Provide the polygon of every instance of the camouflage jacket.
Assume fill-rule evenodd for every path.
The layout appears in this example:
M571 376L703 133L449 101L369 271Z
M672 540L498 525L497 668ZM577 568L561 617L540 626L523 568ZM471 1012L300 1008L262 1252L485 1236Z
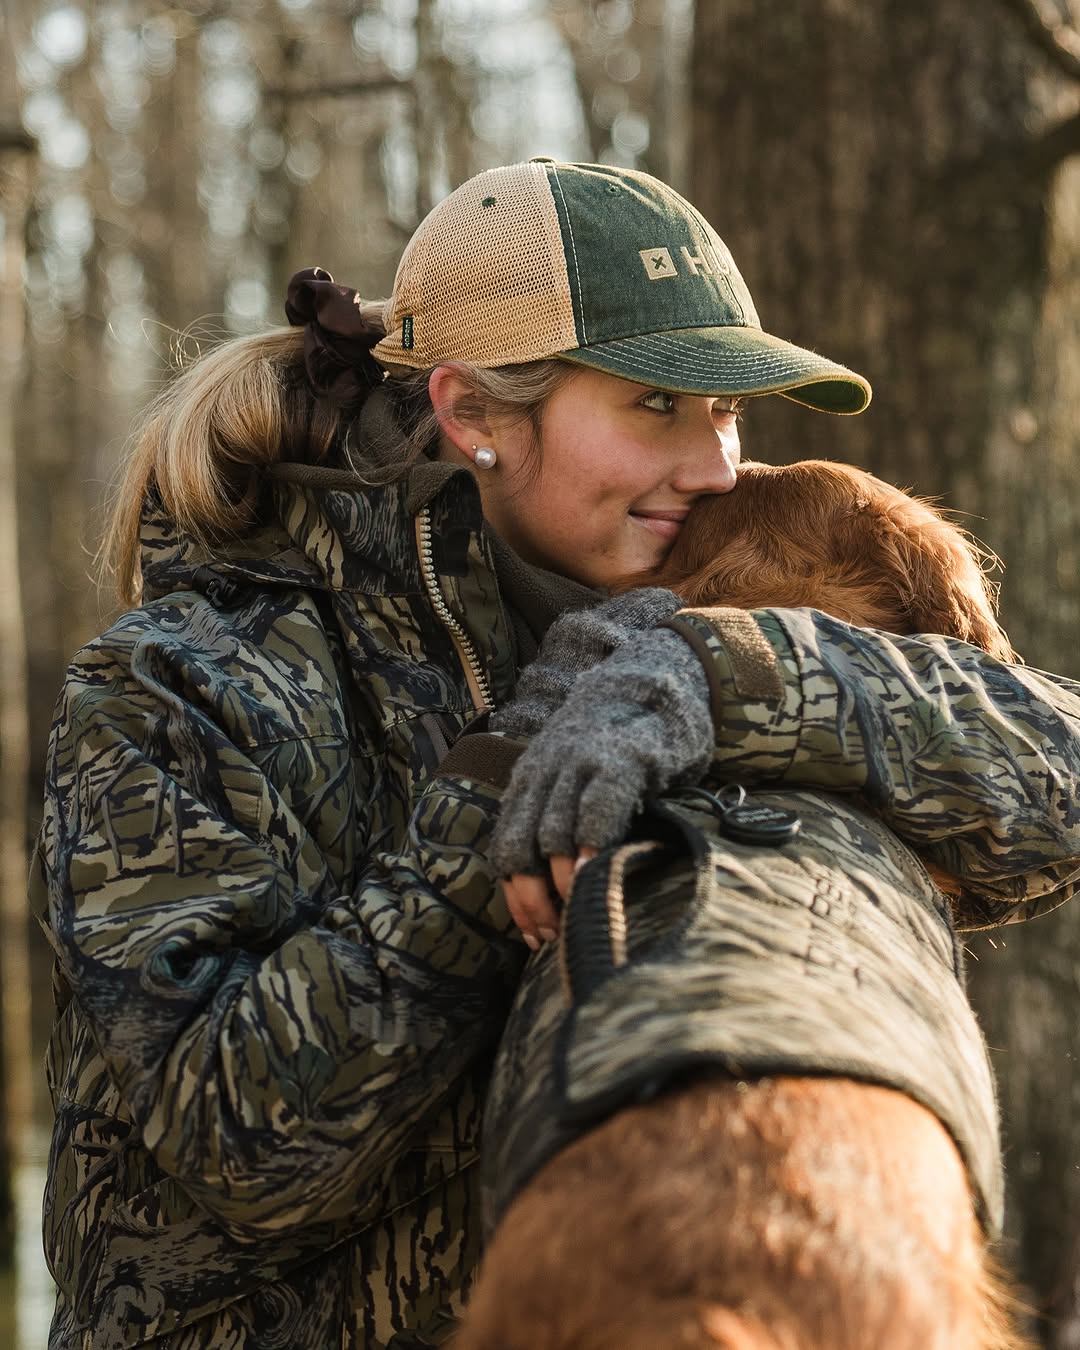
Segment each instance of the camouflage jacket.
M858 795L901 840L960 883L954 908L959 926L967 931L1033 918L1066 901L1080 886L1080 682L1025 667L1004 664L959 641L929 635L900 636L863 630L811 609L750 612L724 608L683 611L667 622L698 651L709 679L717 738L712 770L719 779L751 785L782 783Z
M507 697L515 677L507 617L498 597L474 482L468 473L425 463L400 485L360 492L350 476L318 471L272 484L276 520L215 563L151 518L144 537L145 578L154 597L76 655L59 702L47 764L47 799L31 899L56 953L57 1018L46 1065L56 1113L45 1204L45 1247L59 1293L50 1347L414 1348L443 1340L478 1250L477 1137L485 1069L526 953L480 861L493 815L493 795L466 787L421 794L451 739L490 699Z
M994 1083L985 1044L963 989L962 960L949 905L913 852L859 802L829 794L790 790L752 793L744 810L783 812L801 822L800 833L778 845L732 838L721 827L722 816L693 795L674 792L641 821L633 839L580 869L565 915L558 949L546 948L528 964L496 1060L484 1116L482 1170L487 1230L493 1228L521 1188L557 1151L625 1105L650 1098L692 1073L711 1071L748 1079L777 1074L841 1076L902 1090L937 1115L959 1146L981 1221L993 1235L1001 1229L1003 1185Z
M57 955L57 1019L46 1065L57 1113L45 1206L45 1247L60 1290L51 1347L405 1349L444 1342L479 1246L478 1106L524 953L482 859L499 793L481 779L433 774L449 741L481 705L508 697L515 675L508 613L500 600L474 482L467 473L423 464L401 485L360 491L346 474L281 472L270 487L275 522L211 559L149 518L144 569L152 598L75 656L53 726L32 903ZM1026 676L938 646L916 663L887 638L857 634L858 663L839 676L824 658L853 640L810 615L796 637L781 637L763 616L756 659L781 689L783 756L759 732L776 718L777 699L746 693L728 730L763 773L813 771L817 758L851 790L894 791L902 817L915 792L940 801L941 838L982 838L980 857L1057 827L1060 811L1045 800L1052 783L1076 778L1074 704L1026 702ZM895 706L852 738L850 680L866 681L866 708L925 683L936 707L945 683L958 711L916 763L893 751ZM1001 759L1001 801L969 786L953 759L977 724L980 764ZM699 638L708 661L729 672L722 633L705 623ZM1019 793L1011 769L1029 771L1038 789ZM879 759L886 779L856 782ZM812 748L805 766L790 749Z

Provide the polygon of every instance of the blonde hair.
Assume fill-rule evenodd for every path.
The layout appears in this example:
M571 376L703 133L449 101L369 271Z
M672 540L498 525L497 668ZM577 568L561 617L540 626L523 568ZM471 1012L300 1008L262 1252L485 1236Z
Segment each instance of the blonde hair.
M304 329L292 326L225 341L186 365L148 407L134 428L121 469L99 555L101 573L109 578L123 605L141 602L140 524L149 494L154 494L178 531L208 546L242 534L256 522L260 493L268 467L284 459L352 468L362 483L386 483L400 477L436 441L440 423L428 395L429 370L396 370L386 384L405 443L404 454L397 436L391 445L351 446L350 435L358 410L339 408L313 394L304 375ZM465 362L450 362L472 390L458 403L458 413L530 421L538 446L544 405L557 388L576 373L574 366L552 359L487 370ZM384 301L361 304L363 320L381 327Z

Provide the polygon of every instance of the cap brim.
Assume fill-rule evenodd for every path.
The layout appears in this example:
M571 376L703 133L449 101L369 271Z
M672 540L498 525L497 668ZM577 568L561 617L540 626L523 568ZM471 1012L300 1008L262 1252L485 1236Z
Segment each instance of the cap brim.
M869 381L846 367L752 327L725 326L693 328L634 336L562 352L563 359L670 392L715 396L780 394L814 409L837 414L858 414L868 406L872 393Z

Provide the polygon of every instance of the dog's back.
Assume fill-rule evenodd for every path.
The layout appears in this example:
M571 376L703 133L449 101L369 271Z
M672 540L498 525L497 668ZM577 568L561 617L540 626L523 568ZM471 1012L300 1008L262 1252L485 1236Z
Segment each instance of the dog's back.
M528 1185L506 1214L484 1261L482 1275L454 1350L824 1350L1014 1350L1024 1344L1011 1327L1007 1298L985 1254L960 1157L937 1119L902 1093L840 1079L780 1078L750 1083L709 1078L621 1112L556 1156Z

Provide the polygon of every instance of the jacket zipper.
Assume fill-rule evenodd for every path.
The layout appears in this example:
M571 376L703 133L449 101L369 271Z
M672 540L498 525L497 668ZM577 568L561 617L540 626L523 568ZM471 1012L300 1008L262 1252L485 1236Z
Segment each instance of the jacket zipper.
M429 509L425 507L420 512L417 521L417 538L421 572L427 593L438 616L450 632L466 672L478 711L491 711L494 707L487 676L466 632L453 615L442 592L434 562L431 536L432 528Z

